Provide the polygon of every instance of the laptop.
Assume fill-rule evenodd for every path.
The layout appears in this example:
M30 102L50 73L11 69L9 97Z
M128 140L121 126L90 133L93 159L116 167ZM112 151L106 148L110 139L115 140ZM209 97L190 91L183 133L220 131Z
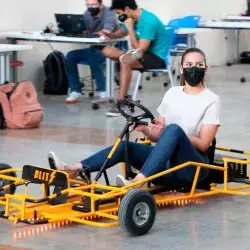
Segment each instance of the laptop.
M88 32L87 28L85 24L84 18L82 14L60 14L56 13L55 16L58 28L59 33L57 34L58 36L77 37L83 37L87 38L100 37L100 35L92 34L88 34Z

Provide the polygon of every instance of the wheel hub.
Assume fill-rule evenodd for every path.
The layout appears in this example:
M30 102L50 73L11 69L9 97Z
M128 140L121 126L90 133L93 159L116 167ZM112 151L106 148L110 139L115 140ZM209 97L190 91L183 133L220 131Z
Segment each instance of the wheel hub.
M134 209L133 214L133 219L135 223L139 226L141 226L146 223L148 219L150 214L150 210L148 205L144 202L141 202L137 204Z

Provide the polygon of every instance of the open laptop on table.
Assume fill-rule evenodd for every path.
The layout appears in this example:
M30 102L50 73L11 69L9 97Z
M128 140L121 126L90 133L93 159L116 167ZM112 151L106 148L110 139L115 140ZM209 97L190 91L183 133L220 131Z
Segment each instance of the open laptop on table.
M59 33L56 35L61 36L85 38L97 38L101 36L97 34L89 34L87 28L85 24L84 18L82 14L55 14L55 16L58 28Z

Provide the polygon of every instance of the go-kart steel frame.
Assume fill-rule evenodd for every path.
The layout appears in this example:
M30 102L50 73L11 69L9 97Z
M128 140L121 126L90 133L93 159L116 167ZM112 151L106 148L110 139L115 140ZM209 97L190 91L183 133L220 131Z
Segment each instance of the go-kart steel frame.
M8 185L5 185L0 188L0 192L5 194L0 197L0 205L5 206L0 216L9 220L15 223L20 222L31 224L52 223L62 221L69 221L99 227L109 227L116 226L125 222L118 216L122 216L123 211L119 211L124 197L131 195L131 189L137 185L150 183L158 178L163 177L171 173L190 166L196 167L196 171L193 182L190 188L189 192L174 195L169 195L162 186L156 186L144 185L143 191L151 194L155 203L155 207L169 204L178 201L194 201L199 198L221 194L240 195L249 195L250 183L249 177L245 178L229 179L230 174L229 163L247 167L250 162L248 159L241 160L227 156L223 158L224 166L219 166L194 162L187 162L147 178L141 181L122 187L111 186L109 183L106 169L110 160L118 147L125 136L127 141L129 137L129 128L134 125L145 124L142 120L148 118L154 123L154 117L147 109L140 104L132 101L128 96L125 99L118 102L118 107L126 119L126 124L124 129L114 145L103 166L94 179L89 185L82 181L70 178L68 173L40 167L26 166L19 169L7 169L0 171L0 179L12 182ZM197 190L198 178L201 168L206 168L223 174L222 186L218 188L217 183L210 183L210 190ZM24 168L32 173L36 173L37 177L41 178L34 183L41 184L42 197L34 197L29 195L29 184L34 182L34 175L29 178L25 178L14 177L13 173L23 173ZM60 176L65 182L65 188L51 194L48 191L48 186ZM137 106L142 109L145 113L136 117L129 116L122 107L126 106L132 107ZM4 193L14 187L22 186L26 186L24 194L12 193ZM239 151L226 148L216 147L216 150L232 152L249 156L250 152ZM131 231L127 228L124 229L134 235L139 235L147 233L154 223L154 217L151 224L145 231ZM127 161L122 166L123 174L128 175L131 170ZM103 185L98 182L103 173L108 185ZM239 182L243 184L231 187L229 182ZM58 198L60 202L52 203ZM78 185L72 188L72 184ZM86 210L78 209L82 207ZM132 218L130 214L126 216Z

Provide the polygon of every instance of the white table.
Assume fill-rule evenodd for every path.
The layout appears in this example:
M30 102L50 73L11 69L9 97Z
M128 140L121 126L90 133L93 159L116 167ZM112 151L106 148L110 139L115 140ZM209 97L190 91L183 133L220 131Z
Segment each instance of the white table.
M19 40L32 41L45 42L68 43L80 44L101 45L99 46L106 45L113 45L120 41L127 41L128 39L127 37L119 39L105 40L101 38L87 38L71 37L57 36L53 34L49 34L38 32L34 31L36 32L14 32L0 33L0 37L8 39L10 43L15 44ZM114 89L113 84L114 86L114 61L108 58L106 58L106 86L107 98L113 97L114 95L113 93Z
M33 48L33 46L29 45L16 45L4 44L0 44L0 84L2 84L6 81L9 81L10 79L10 57L12 53L18 51L29 50Z
M205 21L199 23L199 28L219 29L228 30L234 30L235 34L235 61L238 61L239 57L239 36L240 30L246 30L250 29L250 22L246 21L237 22L233 21Z
M232 15L228 15L225 17L221 19L224 21L232 21L239 22L246 21L250 21L250 16L246 16Z

